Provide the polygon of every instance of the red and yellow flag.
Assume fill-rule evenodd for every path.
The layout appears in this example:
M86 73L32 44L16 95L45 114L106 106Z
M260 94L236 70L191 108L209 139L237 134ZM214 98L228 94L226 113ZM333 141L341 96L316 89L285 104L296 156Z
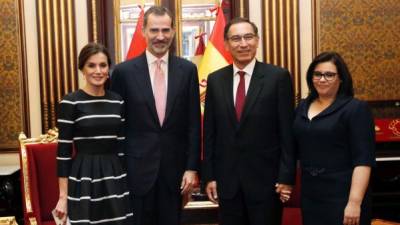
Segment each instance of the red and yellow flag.
M211 73L219 69L232 63L232 58L229 52L226 51L224 47L224 28L226 23L224 15L221 7L217 6L214 10L216 10L216 20L211 34L209 39L202 59L198 67L198 71L200 84L200 92L201 102L204 103L205 97L206 84L207 76Z
M135 31L132 38L129 49L127 53L126 60L128 60L140 55L144 52L147 46L144 36L142 32L144 16L144 7L143 7L139 5L138 7L139 7L141 11L140 12Z

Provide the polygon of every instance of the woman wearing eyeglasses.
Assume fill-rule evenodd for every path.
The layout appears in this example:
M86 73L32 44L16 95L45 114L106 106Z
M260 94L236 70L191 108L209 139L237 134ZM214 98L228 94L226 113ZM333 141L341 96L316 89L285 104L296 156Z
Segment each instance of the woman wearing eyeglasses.
M371 169L375 164L374 150L375 146L374 140L375 136L373 118L366 102L354 98L352 80L349 70L341 56L334 52L324 52L317 56L310 65L307 72L307 82L310 92L308 97L300 103L297 109L294 124L294 131L302 172L302 209L304 225L363 225L370 224L371 211L368 195L368 187Z

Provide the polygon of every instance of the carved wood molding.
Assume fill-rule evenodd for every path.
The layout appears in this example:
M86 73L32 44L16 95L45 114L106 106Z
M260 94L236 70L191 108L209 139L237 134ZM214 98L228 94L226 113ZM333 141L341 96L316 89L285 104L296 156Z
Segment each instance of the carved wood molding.
M227 3L224 4L230 5L230 10L229 14L231 18L240 17L241 17L249 18L249 0L223 0Z
M117 0L109 1L111 0L87 0L88 19L89 42L97 42L102 44L108 48L112 62L115 63L120 62L119 55L119 46L115 43L119 43L115 40L119 40L119 34L117 28L118 28L117 24L119 23L119 9L119 1Z
M264 32L263 36L264 46L264 60L269 63L283 67L288 69L292 74L295 93L296 102L298 102L301 96L300 84L300 49L299 42L300 44L299 33L299 9L298 0L264 0L262 8L263 22L263 28Z
M42 114L42 130L44 131L56 126L56 108L58 103L65 94L78 89L76 41L75 39L76 35L74 8L74 1L66 0L61 1L43 0L37 0L38 30L39 50L40 90Z

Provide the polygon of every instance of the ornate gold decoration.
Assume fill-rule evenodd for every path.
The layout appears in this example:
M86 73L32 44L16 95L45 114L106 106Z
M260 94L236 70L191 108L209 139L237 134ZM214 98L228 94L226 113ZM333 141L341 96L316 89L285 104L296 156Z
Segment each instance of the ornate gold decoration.
M35 143L49 143L56 142L58 138L58 128L54 127L56 128L51 129L50 128L46 134L41 134L39 137L35 138L29 138L29 140L23 132L20 133L19 137L19 141L22 142L24 143L22 144Z
M0 41L1 51L0 82L0 149L5 149L9 150L13 149L18 150L18 143L16 138L20 129L29 132L28 125L27 101L26 83L25 57L23 19L23 2L20 0L5 0L0 2L0 16L1 24Z
M28 160L27 158L26 145L31 144L49 143L56 142L58 138L58 128L54 128L49 130L46 134L41 135L37 138L27 138L23 132L20 133L18 139L20 144L20 148L21 166L23 177L23 182L25 203L26 213L32 213L33 211L32 207L31 194L31 189L29 179ZM29 220L32 225L37 225L37 221L34 217L30 217Z
M29 221L31 225L37 225L37 221L35 217L29 217Z
M65 94L74 90L78 87L78 82L76 61L75 25L74 6L74 1L65 1L37 0L37 4L39 43L39 66L40 68L41 98L42 118L43 130L46 130L56 125L56 109L57 104Z
M31 213L32 211L32 206L30 194L30 189L28 172L28 163L27 158L26 147L24 141L25 140L27 139L25 134L22 131L19 136L20 145L20 149L21 165L22 163L21 167L23 175L24 199L25 197L25 206L27 213Z
M0 225L18 225L14 216L10 216L12 217L0 217Z
M392 130L393 134L400 137L400 119L396 119L392 121L389 125L389 129Z
M389 0L373 0L369 1L355 0L327 1L317 0L313 0L314 16L314 55L324 51L328 51L333 50L339 52L344 58L352 74L356 96L365 100L393 100L400 99L400 92L397 90L400 85L400 66L398 62L400 61L400 47L399 43L400 23L400 6L397 1Z
M296 100L297 102L299 100L301 95L300 90L300 57L299 50L300 52L299 39L299 10L298 1L288 0L265 0L263 3L263 24L264 32L263 36L264 44L264 59L266 62L286 68L292 73Z

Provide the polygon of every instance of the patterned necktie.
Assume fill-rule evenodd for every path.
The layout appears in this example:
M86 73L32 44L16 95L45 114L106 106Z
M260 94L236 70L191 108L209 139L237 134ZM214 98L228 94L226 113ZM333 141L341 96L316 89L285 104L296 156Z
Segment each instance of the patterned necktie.
M236 96L236 100L235 105L237 121L240 121L243 108L245 101L246 96L245 89L245 78L244 80L245 72L243 71L239 71L238 73L240 77L240 80L237 89Z
M156 64L154 75L154 95L157 113L159 120L160 124L162 125L164 121L166 106L166 96L167 98L166 88L165 75L161 67L162 59L156 59L158 60L154 63Z

